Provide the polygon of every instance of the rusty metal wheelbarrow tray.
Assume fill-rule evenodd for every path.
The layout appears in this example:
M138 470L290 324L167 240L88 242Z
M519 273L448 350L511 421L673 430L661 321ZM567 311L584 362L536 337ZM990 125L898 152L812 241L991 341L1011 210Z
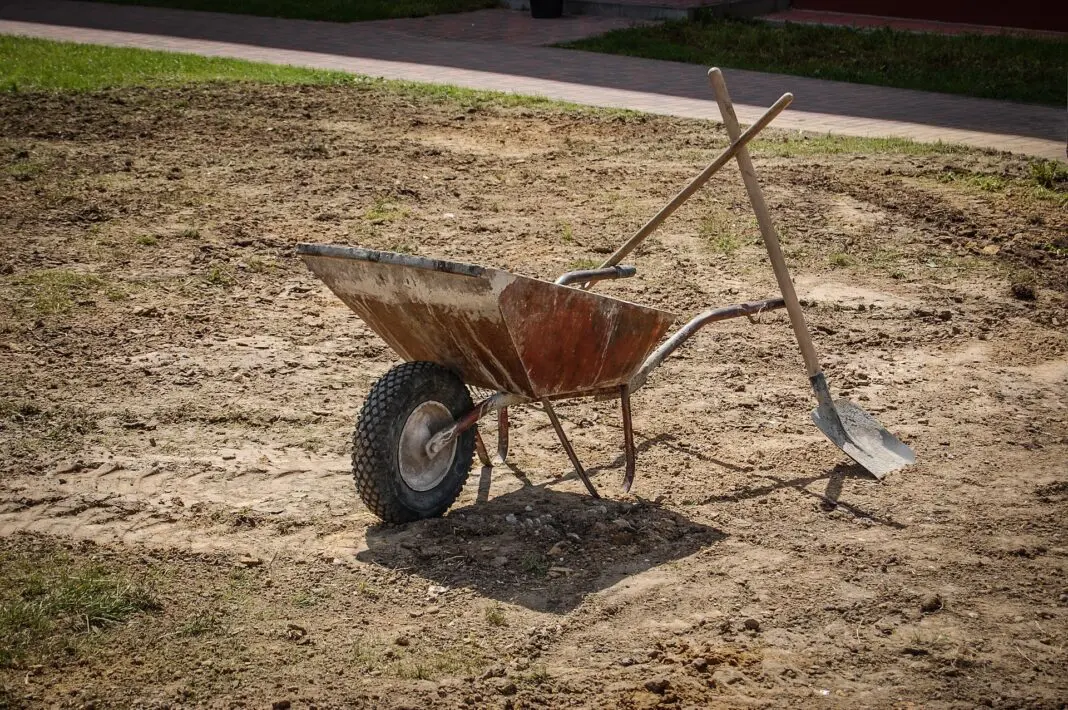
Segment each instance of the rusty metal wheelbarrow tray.
M539 400L583 395L616 389L630 380L676 318L673 314L625 301L487 267L353 247L301 243L297 250L311 270L405 360L435 362L456 371L467 384Z

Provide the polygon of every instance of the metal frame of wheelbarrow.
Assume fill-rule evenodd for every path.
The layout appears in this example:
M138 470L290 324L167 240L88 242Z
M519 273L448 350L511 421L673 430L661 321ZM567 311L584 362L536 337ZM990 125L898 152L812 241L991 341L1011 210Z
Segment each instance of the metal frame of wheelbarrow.
M720 71L714 68L709 74L732 144L597 269L567 272L556 280L555 285L482 267L351 248L308 245L298 247L316 273L405 359L460 363L466 383L499 389L439 431L427 430L422 452L430 462L468 430L475 429L475 449L484 467L494 464L476 427L481 418L497 411L499 420L497 458L502 463L507 458L509 435L508 407L526 403L540 402L577 474L592 496L599 497L562 427L551 400L589 396L621 400L626 468L623 490L630 491L636 466L630 399L657 366L707 324L786 307L819 403L812 419L835 444L877 477L915 461L914 453L860 408L844 400L832 400L745 146L792 102L792 94L785 94L744 133L740 130ZM596 281L633 276L635 268L618 264L731 159L737 159L783 297L719 308L697 315L654 350L653 346L674 317L660 311L585 292ZM561 379L554 371L563 352L584 358ZM567 339L566 349L553 342L553 334ZM336 257L364 266L338 266ZM450 343L430 342L434 334Z
M537 401L545 411L560 442L580 479L590 494L596 498L600 497L562 427L551 401L556 399L575 398L582 394L535 398L504 392L498 392L478 403L472 410L449 427L432 436L425 445L428 458L433 458L463 432L477 425L478 420L496 411L498 415L498 445L495 460L490 457L480 433L476 427L476 451L483 466L505 463L509 445L509 407ZM606 389L585 393L603 401L620 397L624 438L625 472L623 488L626 493L630 491L636 471L636 450L634 444L630 398L646 381L650 372L706 325L728 319L746 316L754 317L764 312L786 307L784 300L780 298L733 305L707 311L690 320L646 358L628 383L620 385L612 391ZM585 283L621 277L613 266L599 269L569 272L558 279L556 284L581 281Z
M597 269L568 272L555 281L562 285L578 283L584 290L599 280L627 277L634 274L634 268L616 266L635 249L733 157L737 159L783 298L734 305L704 312L688 322L648 357L629 382L619 386L618 395L621 401L626 467L623 488L628 493L634 480L636 464L630 401L631 395L645 384L650 372L706 325L730 318L755 315L768 310L787 308L819 406L812 414L813 420L832 442L879 479L891 471L916 462L913 451L884 428L870 415L846 400L833 401L814 347L767 208L746 145L793 101L792 93L785 94L743 133L740 129L721 70L713 67L708 74L732 143L720 155ZM531 400L500 392L481 402L466 416L428 441L427 453L432 456L486 414L498 411L499 426L497 459L503 464L507 455L509 426L507 407ZM548 398L542 398L541 403L578 476L592 496L599 497L568 439ZM492 465L485 446L476 428L476 449L483 465Z

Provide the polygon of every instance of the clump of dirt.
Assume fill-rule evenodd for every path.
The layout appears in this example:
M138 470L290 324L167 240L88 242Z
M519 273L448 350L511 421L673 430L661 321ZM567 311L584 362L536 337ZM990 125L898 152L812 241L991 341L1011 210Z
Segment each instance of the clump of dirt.
M1035 289L1031 284L1021 283L1014 283L1011 287L1013 296L1024 301L1035 301L1037 297Z
M6 241L0 272L0 531L8 555L32 557L39 548L88 555L149 582L160 607L103 625L59 655L25 654L0 670L6 701L37 706L243 704L518 707L793 704L1054 706L1066 696L1065 470L1068 453L1068 379L1064 189L1055 170L1011 155L933 149L929 155L830 153L782 133L763 143L756 162L833 389L863 406L916 448L920 462L879 484L848 463L808 422L811 394L783 313L711 326L659 369L633 401L640 463L634 495L622 495L621 424L614 402L562 403L558 413L606 499L586 498L541 411L514 411L510 465L474 474L447 516L399 527L378 525L353 492L347 446L362 397L398 358L303 268L294 251L300 241L357 245L491 265L546 279L602 260L728 142L722 128L703 121L448 101L388 89L208 85L186 88L0 96L0 155ZM737 172L726 169L633 257L638 276L596 286L605 293L689 316L709 307L775 295L775 285Z

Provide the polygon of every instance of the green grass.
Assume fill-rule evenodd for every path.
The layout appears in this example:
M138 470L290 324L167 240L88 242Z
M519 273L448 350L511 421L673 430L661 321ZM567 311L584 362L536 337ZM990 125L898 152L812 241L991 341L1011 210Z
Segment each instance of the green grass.
M527 552L521 560L521 565L524 571L532 575L540 577L545 576L548 571L549 567L548 561L540 554L533 552Z
M80 637L121 622L138 613L158 608L158 603L144 587L121 574L96 564L87 564L62 554L24 555L5 553L0 559L0 667L9 666L28 656L40 656L59 651L73 651Z
M70 311L76 303L89 303L99 294L103 294L110 300L122 300L126 294L116 286L107 282L97 275L59 269L49 269L31 272L17 279L15 283L20 287L24 299L30 303L33 315L40 316L64 314Z
M727 211L719 210L713 210L703 217L699 225L699 234L713 252L727 256L731 256L746 244L746 235L756 234L758 228L753 217L749 214L735 215Z
M845 268L856 265L857 261L853 256L843 252L837 252L831 254L828 259L831 265L837 268Z
M518 678L523 684L535 686L545 684L552 680L552 676L544 665L539 665L532 668L528 673L519 675Z
M1063 207L1068 205L1068 168L1055 161L1036 159L1029 162L1027 175L1022 178L1013 178L1002 175L957 169L945 171L937 175L937 180L942 183L962 185L985 192L1006 193L1010 191L1037 199L1056 203Z
M298 84L343 86L358 91L389 91L403 96L436 101L454 101L466 107L544 108L610 116L635 117L641 115L634 111L597 108L525 95L468 89L454 86L381 79L341 72L251 62L235 59L202 57L186 54L63 42L0 35L0 91L88 91L127 86L151 87L220 81L243 81L277 84ZM5 171L14 176L25 174L32 178L41 168L17 164L29 158L17 158ZM200 233L194 228L187 228L179 236L196 238Z
M372 600L379 600L383 595L382 591L370 583L366 580L360 580L357 585L355 590L357 594Z
M963 145L942 143L922 143L900 138L878 138L826 135L814 135L790 133L777 138L764 138L754 140L751 145L754 153L764 156L775 157L800 157L814 155L853 154L874 154L887 153L917 155L961 154L974 150Z
M20 158L9 164L4 167L3 171L12 177L17 181L23 182L31 180L40 174L44 171L44 167L41 163L32 161L26 158Z
M1039 199L1050 200L1058 203L1062 206L1068 206L1068 167L1058 161L1042 160L1031 161L1029 168L1029 175L1026 183L1031 187L1031 194Z
M214 266L202 275L203 282L211 286L221 287L225 288L230 286L235 282L232 274L228 268L220 266Z
M477 673L485 666L485 660L475 654L471 654L465 649L430 650L414 658L405 658L392 664L387 670L397 678L411 680L435 680L440 678L460 676Z
M351 646L351 661L355 668L362 671L408 680L432 680L478 673L490 660L474 647L437 649L432 647L417 648L418 642L414 643L412 648L403 648L379 638L363 637L357 639Z
M363 216L370 224L379 225L387 224L404 219L409 215L409 210L405 205L395 202L383 197L375 198L375 203L365 211Z
M716 237L711 242L713 250L719 253L729 256L735 253L742 245L742 239L736 235L728 234L724 234Z
M292 601L293 605L302 608L310 608L318 605L321 601L320 597L312 593L305 591L300 591L293 597Z
M454 86L381 79L341 72L275 65L222 58L209 58L186 54L63 42L0 35L0 91L87 91L126 86L153 87L217 81L244 81L279 84L306 84L344 86L357 91L387 91L408 97L437 101L453 101L467 108L487 106L530 109L541 108L624 118L639 117L639 112L619 109L605 109L519 94L468 89ZM30 159L20 155L4 170L17 179L30 179L42 171L42 166L18 165ZM189 228L179 236L198 237L197 229Z
M507 626L507 620L503 610L499 605L495 605L486 608L484 613L487 623L493 626Z
M411 17L469 11L498 6L497 0L96 0L115 4L139 5L275 17L345 22Z
M1002 192L1009 183L1008 179L998 175L981 173L963 172L947 172L940 176L940 181L948 183L963 183L983 191L990 192Z
M11 36L0 36L0 90L15 91L56 90L90 90L126 86L159 86L201 81L251 81L286 84L337 84L352 81L350 74L184 54L61 42Z
M273 271L276 266L274 261L261 258L257 256L253 256L246 259L246 264L249 271L255 273L267 273Z
M566 222L560 224L561 233L560 236L562 242L566 245L570 245L574 243L574 233L572 225Z
M595 269L600 267L603 262L588 258L573 259L568 265L566 270L571 271L575 271Z
M887 29L870 30L791 24L779 25L752 20L706 19L692 22L678 21L656 26L628 28L563 45L600 52L853 82L1051 105L1064 108L1066 94L1065 71L1068 66L1068 41L1004 35L966 35L952 36L906 32Z
M719 212L715 212L702 219L699 228L700 236L707 241L711 249L716 253L731 256L743 246L744 240L743 236L739 233L737 225L726 215Z

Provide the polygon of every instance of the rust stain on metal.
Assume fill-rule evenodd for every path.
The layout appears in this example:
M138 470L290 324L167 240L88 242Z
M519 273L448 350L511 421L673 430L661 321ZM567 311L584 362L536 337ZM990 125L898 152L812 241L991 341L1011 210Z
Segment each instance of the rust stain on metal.
M672 314L579 290L528 279L518 279L505 289L499 304L535 396L541 398L619 385L628 381L674 320Z

